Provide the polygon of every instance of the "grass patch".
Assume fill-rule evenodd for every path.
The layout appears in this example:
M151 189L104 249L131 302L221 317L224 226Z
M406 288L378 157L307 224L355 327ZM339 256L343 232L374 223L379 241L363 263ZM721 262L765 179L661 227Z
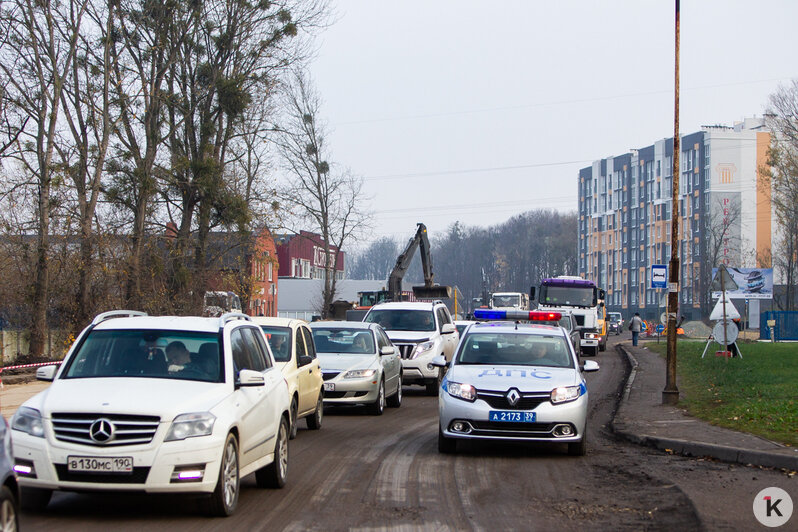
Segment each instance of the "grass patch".
M754 434L792 446L798 446L798 343L740 343L743 359L716 357L715 350L719 350L717 345L711 345L705 357L701 358L706 341L679 340L677 350L677 371L682 399L681 404L694 416L714 424ZM645 342L646 347L665 356L666 343Z

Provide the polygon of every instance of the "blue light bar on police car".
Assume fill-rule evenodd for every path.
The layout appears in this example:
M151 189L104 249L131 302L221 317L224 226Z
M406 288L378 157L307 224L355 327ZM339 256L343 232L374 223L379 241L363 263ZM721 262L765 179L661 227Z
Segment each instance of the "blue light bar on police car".
M478 320L515 320L538 321L558 321L562 318L562 314L558 312L526 311L516 310L474 309L474 318Z

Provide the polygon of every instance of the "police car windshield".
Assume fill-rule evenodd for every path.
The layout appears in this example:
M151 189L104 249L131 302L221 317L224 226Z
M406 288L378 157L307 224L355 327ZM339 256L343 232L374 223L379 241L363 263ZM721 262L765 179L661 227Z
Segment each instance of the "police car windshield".
M435 330L435 321L432 311L414 310L397 310L371 310L364 319L365 322L370 322L380 324L385 330L402 331L431 331Z
M542 366L551 367L574 367L567 341L564 337L555 336L488 332L475 332L467 335L461 344L456 359L457 364Z

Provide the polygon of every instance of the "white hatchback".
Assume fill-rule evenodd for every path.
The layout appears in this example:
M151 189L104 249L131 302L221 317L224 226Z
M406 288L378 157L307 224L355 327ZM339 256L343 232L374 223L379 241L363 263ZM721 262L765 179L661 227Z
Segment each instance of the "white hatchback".
M218 318L180 317L150 317L136 311L112 311L99 315L78 337L58 370L53 366L38 369L37 378L53 381L51 386L21 405L11 422L15 463L26 506L45 508L53 490L96 491L133 491L207 494L212 515L231 515L237 506L241 477L255 472L258 487L283 487L288 464L289 400L286 383L271 354L261 330L242 314L227 314Z
M321 428L323 413L323 379L312 335L305 320L274 317L252 317L253 322L261 327L267 339L276 363L280 368L286 380L291 401L291 426L290 435L291 439L296 437L299 419L305 418L308 429L317 430Z

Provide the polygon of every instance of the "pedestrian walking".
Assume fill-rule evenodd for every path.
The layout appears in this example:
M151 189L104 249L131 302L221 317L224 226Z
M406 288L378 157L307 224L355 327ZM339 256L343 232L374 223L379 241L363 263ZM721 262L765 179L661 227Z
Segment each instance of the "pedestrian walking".
M629 329L632 333L632 338L633 346L637 346L638 342L639 334L642 328L642 320L639 315L639 313L635 313L633 318L630 320Z

